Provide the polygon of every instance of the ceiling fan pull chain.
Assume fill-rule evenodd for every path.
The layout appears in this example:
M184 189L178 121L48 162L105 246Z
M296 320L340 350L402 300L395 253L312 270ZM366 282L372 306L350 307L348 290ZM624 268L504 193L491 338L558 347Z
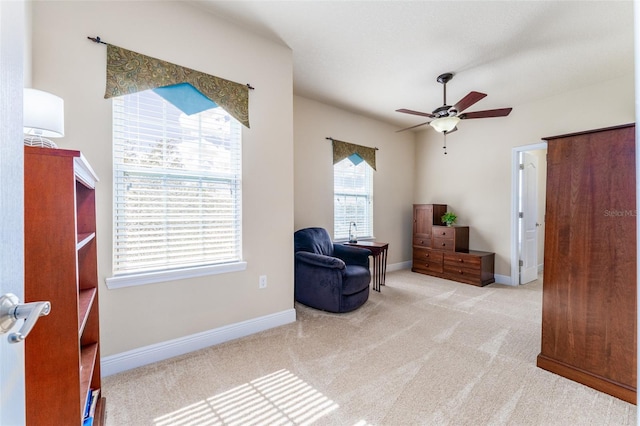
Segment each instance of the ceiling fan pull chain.
M443 132L444 138L444 144L443 146L445 156L447 154L446 147L446 136L447 132Z

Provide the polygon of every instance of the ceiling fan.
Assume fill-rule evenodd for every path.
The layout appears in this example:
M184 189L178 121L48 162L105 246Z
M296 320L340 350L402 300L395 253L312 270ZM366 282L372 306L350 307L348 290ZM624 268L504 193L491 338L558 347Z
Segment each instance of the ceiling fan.
M460 120L470 119L508 116L513 108L504 108L463 113L468 108L487 96L483 93L472 91L464 97L453 106L447 105L446 96L446 85L453 77L454 73L444 73L437 77L437 81L443 85L443 105L437 108L430 113L423 112L407 109L401 109L395 110L398 112L432 118L432 120L399 130L397 132L413 129L428 124L432 126L435 130L445 135L445 155L446 153L446 135L457 130L457 125Z

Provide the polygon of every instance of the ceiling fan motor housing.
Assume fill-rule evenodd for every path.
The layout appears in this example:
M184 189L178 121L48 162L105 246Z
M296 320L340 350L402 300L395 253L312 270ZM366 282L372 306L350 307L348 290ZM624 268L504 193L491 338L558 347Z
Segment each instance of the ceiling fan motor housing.
M435 117L435 118L439 118L451 116L455 116L457 114L457 110L451 106L447 105L444 105L434 110L432 113Z

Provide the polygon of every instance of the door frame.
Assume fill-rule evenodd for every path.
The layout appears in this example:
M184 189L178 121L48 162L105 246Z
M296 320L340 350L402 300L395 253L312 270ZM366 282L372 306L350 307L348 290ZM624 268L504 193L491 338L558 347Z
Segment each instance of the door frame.
M519 192L519 154L523 152L543 149L547 149L547 142L543 141L538 143L516 147L512 148L511 187L511 272L511 285L518 286L520 281L519 276L518 236L519 229L518 228Z

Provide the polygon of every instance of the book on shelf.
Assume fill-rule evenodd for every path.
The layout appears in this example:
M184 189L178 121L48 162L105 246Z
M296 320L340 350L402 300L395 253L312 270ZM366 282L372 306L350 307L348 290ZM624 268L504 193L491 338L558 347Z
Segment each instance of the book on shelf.
M83 426L92 426L95 413L96 406L99 399L100 389L90 389L88 394L86 407L85 408Z

